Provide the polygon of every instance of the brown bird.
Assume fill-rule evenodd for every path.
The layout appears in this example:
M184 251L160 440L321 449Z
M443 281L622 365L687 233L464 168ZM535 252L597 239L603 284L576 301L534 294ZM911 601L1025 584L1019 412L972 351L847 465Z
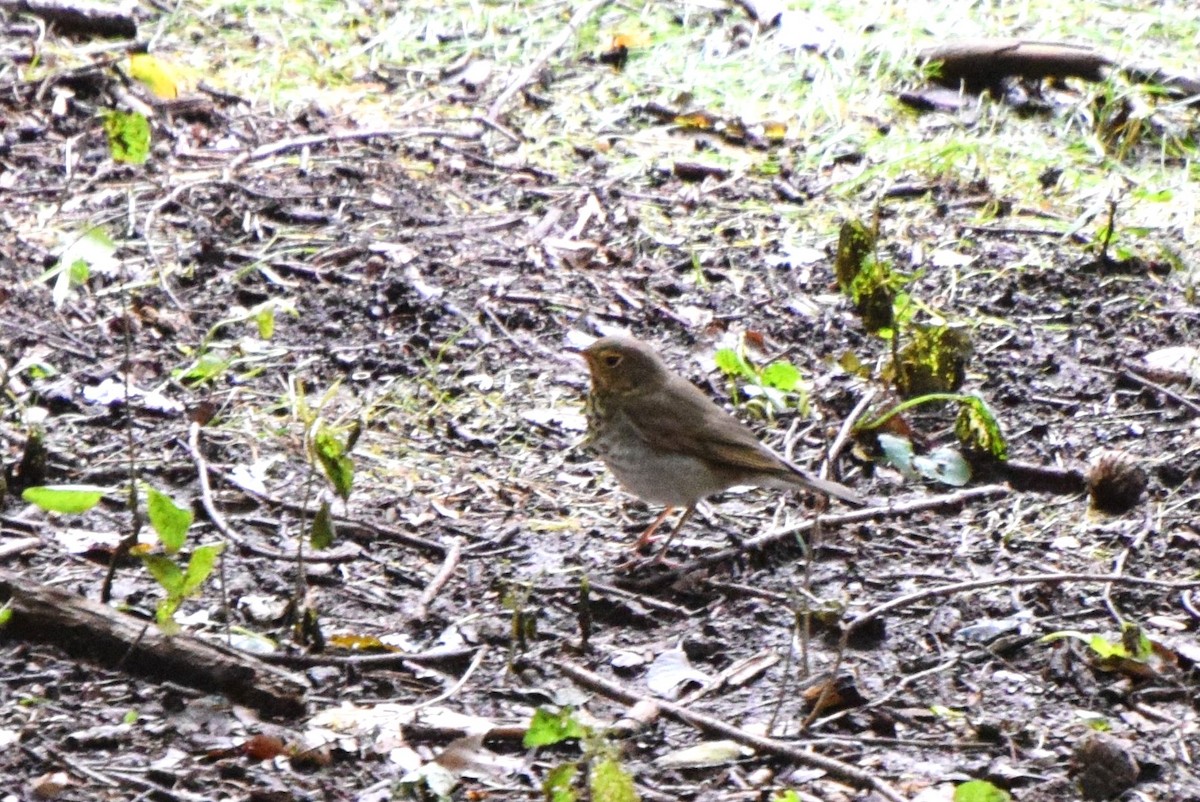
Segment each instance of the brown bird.
M666 509L639 538L634 549L642 549L668 514L678 506L686 509L657 555L661 558L671 540L691 516L699 500L737 485L810 490L860 506L866 502L846 486L814 476L782 458L762 444L749 428L718 406L694 385L670 370L650 345L630 337L612 336L599 339L581 351L591 373L591 391L587 399L588 445L601 458L625 489L647 502L666 505Z

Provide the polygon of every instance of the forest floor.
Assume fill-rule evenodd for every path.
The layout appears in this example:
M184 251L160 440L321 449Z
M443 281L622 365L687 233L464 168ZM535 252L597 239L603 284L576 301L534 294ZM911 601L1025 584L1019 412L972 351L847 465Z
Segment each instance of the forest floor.
M144 90L79 42L59 41L38 62L0 71L0 340L6 380L2 439L9 489L0 527L6 569L96 600L117 541L130 533L129 474L196 512L183 559L199 544L225 543L220 568L175 613L183 634L261 650L307 687L304 716L269 716L168 678L72 657L53 638L0 637L0 800L241 800L538 799L555 768L593 773L592 799L626 799L597 777L614 766L644 800L947 800L969 779L985 780L1025 802L1088 798L1200 800L1198 394L1145 370L1146 357L1198 343L1195 110L1115 76L1098 85L1074 79L931 111L899 100L925 86L914 59L920 35L895 36L893 19L783 17L759 26L743 4L668 2L637 11L610 3L494 6L452 27L427 3L352 18L414 51L385 54L337 87L250 103L234 81L188 107L159 106L145 165L114 162L97 112ZM773 491L735 490L711 499L669 548L677 569L628 563L631 543L658 511L627 495L583 445L587 370L571 348L620 330L652 342L675 368L805 467L826 467L872 501L863 511ZM1075 482L1067 492L978 478L959 488L905 476L880 462L874 430L839 436L895 407L892 342L872 333L834 278L839 227L855 218L878 230L877 261L906 276L907 325L948 324L971 340L961 391L981 398L1001 424L1011 460L1077 479L1103 450L1141 468L1149 488L1128 512L1100 514ZM1077 32L1100 50L1139 35L1145 52L1172 53L1152 19L1097 10L1094 29L995 17L933 27L927 45L953 32L1064 40ZM103 502L82 514L50 513L23 501L22 454L39 428L48 454L38 483L103 487ZM151 623L163 591L137 557L124 557L112 585L113 606ZM905 409L902 430L921 452L954 444L955 403ZM751 367L786 361L802 378L769 401L753 370L731 377L714 366L720 348L742 349ZM332 492L311 445L318 430L351 445L353 485L345 501ZM312 52L230 12L203 18L212 31L258 37L273 66L289 45L300 62ZM568 713L590 736L534 749L521 740L536 710ZM325 501L335 526L330 550L308 548L299 595L296 550ZM179 53L217 52L219 39L175 37ZM812 711L835 668L837 692ZM357 32L362 53L380 41Z

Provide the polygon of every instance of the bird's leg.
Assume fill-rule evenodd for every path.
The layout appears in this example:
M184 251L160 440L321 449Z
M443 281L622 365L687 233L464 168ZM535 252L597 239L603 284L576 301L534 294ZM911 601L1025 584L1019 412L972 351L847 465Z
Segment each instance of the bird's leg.
M665 539L653 560L654 563L663 562L669 545L671 541L682 528L694 513L696 508L695 503L687 508Z
M662 545L652 559L643 561L637 555L639 550L649 543L655 531L661 524L668 514L673 511L675 507L669 507L663 511L639 539L634 548L635 556L617 566L617 571L628 571L638 567L649 565L665 564L669 567L674 567L665 558L667 547L676 534L693 514L695 509L695 504L686 509L679 520L667 536Z
M675 508L671 506L667 506L663 511L650 525L637 540L633 547L634 552L640 552L650 543L656 531L665 519Z

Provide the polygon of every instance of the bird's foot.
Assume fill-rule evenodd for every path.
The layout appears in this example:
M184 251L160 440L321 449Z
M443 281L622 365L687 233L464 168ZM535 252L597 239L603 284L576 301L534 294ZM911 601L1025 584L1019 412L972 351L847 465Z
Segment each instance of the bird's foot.
M667 558L665 548L661 548L653 557L648 557L637 551L628 559L624 560L614 567L616 571L624 573L634 573L657 568L672 571L677 569L683 564Z

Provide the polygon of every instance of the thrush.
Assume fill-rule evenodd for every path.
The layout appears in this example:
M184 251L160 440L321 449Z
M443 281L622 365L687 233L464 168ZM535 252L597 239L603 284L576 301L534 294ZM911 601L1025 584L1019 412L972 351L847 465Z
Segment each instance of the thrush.
M722 409L693 384L671 371L652 347L632 337L612 336L599 339L580 352L589 367L591 387L586 406L588 429L587 445L599 456L625 489L648 503L665 505L666 509L639 538L634 549L643 549L669 513L676 508L686 508L657 555L662 558L669 543L694 512L697 503L711 495L739 485L808 490L861 506L865 500L844 485L815 476L769 450L745 424Z

